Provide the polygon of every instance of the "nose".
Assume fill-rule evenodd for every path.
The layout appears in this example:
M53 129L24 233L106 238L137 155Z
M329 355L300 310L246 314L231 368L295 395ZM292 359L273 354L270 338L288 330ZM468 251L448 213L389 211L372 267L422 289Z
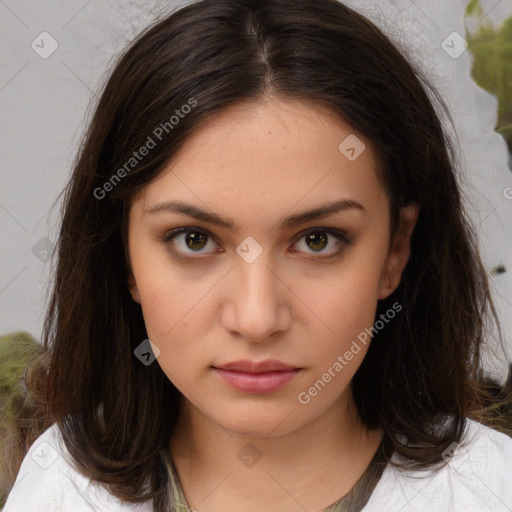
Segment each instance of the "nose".
M248 341L257 342L268 341L274 333L283 332L290 328L291 320L291 313L289 307L289 290L286 284L271 267L268 259L262 255L250 264L242 259L237 260L226 284L227 294L223 305L222 318L223 326L232 333L236 333Z

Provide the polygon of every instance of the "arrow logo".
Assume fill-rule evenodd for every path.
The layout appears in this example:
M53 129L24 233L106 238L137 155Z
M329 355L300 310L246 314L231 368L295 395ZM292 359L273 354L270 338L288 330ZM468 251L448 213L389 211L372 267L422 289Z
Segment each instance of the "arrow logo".
M237 247L236 251L247 263L251 263L257 259L262 253L263 249L259 243L252 237L249 236L244 239Z
M139 360L146 366L149 366L155 359L159 357L160 353L158 346L154 344L148 339L145 339L134 351L134 353Z
M50 57L57 49L59 45L58 43L48 32L44 31L39 34L31 43L31 47L42 59L46 59Z
M365 144L354 134L350 134L339 144L338 148L341 153L350 161L354 161L364 152L365 148Z
M252 467L262 458L262 454L259 450L255 445L251 443L247 443L239 450L237 454L237 458L248 468Z
M441 43L441 47L445 53L453 59L459 58L465 51L468 47L468 43L458 32L454 31L445 38Z
M54 448L53 448L49 442L43 441L34 450L31 454L31 457L41 468L46 469L54 463L58 458L58 454Z
M42 237L32 248L32 253L43 263L49 260L55 248L55 246L51 240L46 237Z

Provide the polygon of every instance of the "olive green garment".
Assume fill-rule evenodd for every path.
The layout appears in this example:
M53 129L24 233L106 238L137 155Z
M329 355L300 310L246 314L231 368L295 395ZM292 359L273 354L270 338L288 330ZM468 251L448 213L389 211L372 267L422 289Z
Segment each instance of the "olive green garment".
M376 485L380 478L388 460L385 453L384 442L381 442L374 456L363 474L353 487L350 492L329 506L323 509L322 512L359 512L365 507ZM181 485L178 478L176 469L169 454L168 450L162 451L162 457L165 462L169 476L167 489L168 495L165 501L171 506L169 512L194 512L195 510L187 505Z

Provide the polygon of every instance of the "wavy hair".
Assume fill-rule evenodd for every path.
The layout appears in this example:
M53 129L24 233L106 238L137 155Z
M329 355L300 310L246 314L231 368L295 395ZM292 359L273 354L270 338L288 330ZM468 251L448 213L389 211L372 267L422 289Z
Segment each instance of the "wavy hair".
M158 505L167 482L160 450L168 445L182 396L158 365L142 365L133 351L147 336L140 305L132 301L127 284L128 265L126 246L127 215L134 195L157 176L195 129L217 113L236 103L258 101L266 97L298 99L327 106L349 125L372 141L380 155L382 180L390 199L393 235L400 228L401 208L410 203L422 207L411 241L411 255L398 289L378 304L377 317L398 300L405 310L375 336L353 380L354 399L362 420L368 428L383 427L386 443L400 456L396 465L404 469L441 467L443 450L461 438L468 417L511 434L510 426L488 408L490 395L482 384L482 347L488 340L487 321L497 321L485 269L478 252L475 231L463 206L455 154L441 119L448 112L439 96L422 74L372 22L336 0L204 0L188 5L153 23L120 54L102 90L65 189L52 290L43 331L44 353L29 375L29 387L37 393L43 422L35 422L29 438L34 440L41 430L56 422L77 468L88 477L103 483L118 498L135 503L151 499ZM167 121L160 141L128 173L119 171L140 147ZM176 124L168 121L183 105L195 104ZM19 453L10 463L14 475L20 464Z

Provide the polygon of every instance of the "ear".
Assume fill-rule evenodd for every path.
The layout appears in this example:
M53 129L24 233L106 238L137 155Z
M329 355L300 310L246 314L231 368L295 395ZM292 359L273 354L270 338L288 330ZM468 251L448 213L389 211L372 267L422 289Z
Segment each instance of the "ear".
M140 304L140 296L133 273L130 258L130 256L127 239L127 234L126 230L123 230L122 233L124 252L126 260L127 276L127 282L130 293L132 297L133 301Z
M402 274L407 264L410 254L410 240L419 215L420 205L412 204L401 208L399 225L380 277L378 295L379 300L386 298L394 292L398 286L400 282Z
M129 290L131 294L133 301L140 304L141 303L140 299L140 295L136 284L135 279L131 270L131 268L129 268L127 281Z

